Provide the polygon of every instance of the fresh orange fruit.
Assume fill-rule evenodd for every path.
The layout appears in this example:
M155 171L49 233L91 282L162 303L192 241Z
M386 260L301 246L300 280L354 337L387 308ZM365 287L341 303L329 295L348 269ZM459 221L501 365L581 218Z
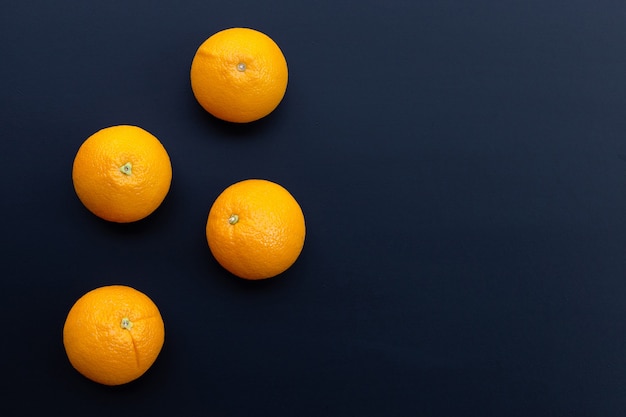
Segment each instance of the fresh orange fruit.
M286 60L279 46L266 34L250 28L229 28L216 33L204 41L197 50L192 61L190 74L192 91L199 104L207 111L216 117L230 122L245 123L260 119L271 113L283 99L288 84L288 70Z
M241 278L255 280L273 277L287 270L298 258L303 248L305 237L305 220L300 206L291 194L282 186L268 180L256 179L248 179L234 184L225 189L216 199L209 212L206 227L206 236L210 250L218 262L227 270Z
M165 333L163 319L157 307L151 299L141 292L130 287L121 285L113 285L98 288L90 291L77 300L69 312L63 328L63 342L70 364L84 376L96 382L107 385L121 385L137 379L151 367L157 358L163 346Z
M81 202L94 214L108 221L123 223L132 222L145 218L160 206L169 190L172 177L172 169L170 159L166 150L157 138L138 126L119 125L103 129L90 136L80 147L74 159L72 177L75 190Z

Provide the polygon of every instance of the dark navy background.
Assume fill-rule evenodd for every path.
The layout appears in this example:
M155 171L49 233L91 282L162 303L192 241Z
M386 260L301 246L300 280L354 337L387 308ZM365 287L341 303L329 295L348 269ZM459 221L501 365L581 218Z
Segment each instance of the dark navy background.
M535 0L237 1L4 1L0 15L0 200L2 255L0 314L2 318L0 415L123 415L232 416L625 416L626 408L626 9L625 1ZM138 381L114 389L90 382L72 369L62 347L62 326L73 301L92 288L115 283L130 285L148 294L160 308L166 324L166 344L155 365ZM253 177L270 179L285 186L301 204L307 220L307 240L299 261L282 276L263 282L247 282L227 274L212 258L203 235L208 209L221 190L235 181ZM136 124L158 136L170 154L174 172L171 192L156 213L135 225L109 224L91 215L76 198L71 181L72 160L82 141L99 129L116 124ZM189 68L197 46L215 31L243 25L264 31L282 47L291 73L285 99L269 117L246 126L215 121L195 102L189 84Z

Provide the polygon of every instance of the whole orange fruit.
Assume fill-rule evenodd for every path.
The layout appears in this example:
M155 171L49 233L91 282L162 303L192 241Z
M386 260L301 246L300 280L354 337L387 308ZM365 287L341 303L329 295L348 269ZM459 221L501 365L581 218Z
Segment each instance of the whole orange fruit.
M248 179L234 184L225 189L216 199L209 212L206 227L206 236L210 250L216 259L224 268L240 278L255 280L273 277L287 270L298 258L303 248L305 237L305 220L300 205L286 189L271 181L259 179Z
M69 312L63 328L63 342L70 364L84 376L96 382L107 385L121 385L137 379L151 367L157 358L163 346L165 333L163 319L157 307L150 298L138 290L122 285L110 285L91 290L78 299Z
M207 111L216 117L230 122L245 123L260 119L271 113L283 99L288 84L288 67L284 56L278 45L266 34L250 28L229 28L216 33L204 41L197 50L192 61L190 74L192 91L199 104Z
M159 207L169 191L172 178L172 169L170 159L166 150L157 138L140 127L127 125L119 125L102 129L86 139L77 152L73 163L72 178L75 190L80 200L93 214L109 221L123 223L136 221L146 217Z

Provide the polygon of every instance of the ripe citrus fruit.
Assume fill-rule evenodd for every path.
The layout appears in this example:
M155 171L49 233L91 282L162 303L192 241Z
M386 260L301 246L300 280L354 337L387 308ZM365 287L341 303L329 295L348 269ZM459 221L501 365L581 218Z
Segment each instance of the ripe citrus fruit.
M161 204L169 190L172 177L172 169L168 153L156 137L138 126L120 125L103 129L90 136L80 147L74 159L72 177L75 190L81 202L94 214L106 220L121 223L133 222L147 217Z
M107 385L121 385L137 379L152 366L160 352L164 342L164 324L158 308L148 296L128 286L114 285L97 288L80 297L70 310L63 327L63 342L69 361L76 370L86 377L96 382Z
M286 60L279 46L266 34L250 28L229 28L216 33L204 41L197 50L192 61L190 74L192 91L199 104L207 111L216 117L230 122L245 123L260 119L271 113L283 99L288 84L288 70Z
M248 179L234 184L225 189L217 198L210 209L206 226L206 236L210 250L216 259L224 268L240 278L255 280L273 277L287 270L298 258L303 248L305 237L305 220L300 206L291 194L283 187L270 181L258 179Z

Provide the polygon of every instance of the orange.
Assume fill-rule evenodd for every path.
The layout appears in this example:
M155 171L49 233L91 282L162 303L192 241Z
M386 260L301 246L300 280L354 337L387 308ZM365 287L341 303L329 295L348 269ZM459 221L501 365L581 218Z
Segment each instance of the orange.
M286 60L279 46L266 34L250 28L229 28L216 33L204 41L197 50L192 61L190 74L192 91L199 104L207 111L216 117L230 122L245 123L260 119L271 113L283 99L288 84L288 70Z
M98 288L90 291L77 300L69 312L63 328L63 342L70 364L84 376L96 382L107 385L121 385L137 379L151 367L159 355L164 342L164 324L158 308L148 296L128 286L113 285Z
M206 236L210 250L216 259L224 268L240 278L255 280L273 277L287 270L298 258L303 248L305 237L305 220L300 205L286 189L271 181L259 179L248 179L234 184L225 189L216 199L209 212L206 227Z
M73 163L72 177L75 190L81 202L95 215L109 221L123 223L136 221L146 217L159 207L169 190L172 177L172 169L168 153L157 138L140 127L125 125L107 127L95 133L85 140L78 150Z

